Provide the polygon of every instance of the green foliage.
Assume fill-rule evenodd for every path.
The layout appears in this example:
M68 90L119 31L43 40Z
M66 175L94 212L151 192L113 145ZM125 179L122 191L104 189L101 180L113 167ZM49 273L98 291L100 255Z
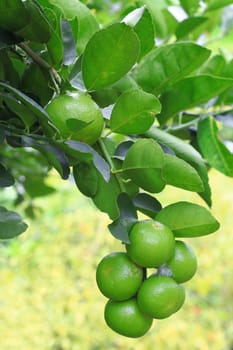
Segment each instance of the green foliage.
M215 231L219 228L219 224L215 218L211 215L207 209L201 206L196 204L182 201L175 203L171 204L165 207L157 214L156 219L157 220L167 225L173 232L176 237L193 237L206 235L211 233Z
M219 140L218 133L218 128L216 122L213 118L208 117L200 121L198 125L198 143L203 154L208 161L210 165L217 169L221 172L228 176L233 177L233 156L226 146Z
M134 72L134 77L138 84L146 91L158 95L162 93L166 88L185 77L201 66L209 56L210 52L208 49L192 43L178 43L162 46L154 49L149 52L135 69Z
M228 176L233 177L231 147L232 137L233 70L231 52L216 50L215 38L222 37L221 43L226 42L233 23L226 16L231 1L207 0L202 2L191 0L178 2L170 0L121 1L117 9L114 1L28 0L12 2L7 13L5 0L0 7L0 187L13 187L17 195L14 204L23 207L25 215L35 218L37 213L34 203L38 197L52 195L56 188L45 183L50 171L55 169L62 179L74 178L74 182L80 191L91 200L99 210L107 214L113 222L109 224L109 230L116 239L127 243L130 228L138 219L138 212L169 225L175 236L190 237L210 234L219 228L219 224L207 208L182 199L166 206L156 198L170 185L191 192L196 192L208 206L212 205L211 188L209 184L209 171L212 167ZM59 108L57 123L54 110L49 116L47 107L68 92L72 95L78 92L88 97L100 117L100 130L96 138L92 135L95 131L93 120L79 118L77 108ZM4 230L2 238L11 238L23 232L27 227L18 215L1 206L2 226ZM90 105L83 103L81 114L90 116ZM186 15L179 19L177 9ZM83 133L89 137L82 138Z
M117 23L95 33L88 43L84 51L82 62L82 72L84 83L88 91L89 90L96 90L110 85L122 78L132 67L138 58L140 46L138 37L137 36L133 29L123 23ZM127 52L127 60L125 60L125 52Z

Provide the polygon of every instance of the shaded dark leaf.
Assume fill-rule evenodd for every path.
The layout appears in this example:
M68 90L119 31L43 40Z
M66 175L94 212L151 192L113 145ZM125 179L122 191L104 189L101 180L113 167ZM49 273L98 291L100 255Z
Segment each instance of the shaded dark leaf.
M10 172L1 164L0 165L0 187L5 187L12 186L14 183L14 179Z
M136 208L137 209L146 215L152 218L155 218L155 216L162 208L161 204L160 203L157 199L150 195L146 193L139 193L135 195L133 199L133 203Z
M15 237L19 235L24 232L27 228L27 224L23 222L19 214L15 212L11 211L9 211L5 208L1 206L0 207L0 239L10 239Z
M132 201L129 196L125 193L120 193L117 200L118 205L120 212L120 217L108 226L110 231L114 237L120 240L125 243L130 243L128 234L132 226L137 220L137 216L136 209Z
M68 178L70 173L69 164L68 160L63 150L59 148L55 145L44 142L40 142L35 140L30 137L24 136L22 136L23 141L25 146L31 147L38 150L40 152L45 156L49 164L53 166L58 172L63 179L67 179Z
M97 191L98 187L98 176L96 168L95 168L91 162L81 162L79 163L73 167L73 174L75 182L77 186L81 193L88 197L94 197Z
M7 30L0 29L0 49L8 47L14 45L18 43L23 40L21 38L17 37L10 32L6 31Z
M109 181L110 177L110 168L106 161L90 146L82 142L78 141L69 140L64 142L65 148L64 147L65 152L75 158L79 161L85 161L92 160L96 168L100 174L101 174L105 181Z

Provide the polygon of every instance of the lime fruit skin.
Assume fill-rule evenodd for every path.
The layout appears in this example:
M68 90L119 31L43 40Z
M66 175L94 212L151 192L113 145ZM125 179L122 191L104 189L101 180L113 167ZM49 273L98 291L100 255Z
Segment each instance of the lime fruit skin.
M175 244L175 250L173 258L169 261L166 265L171 271L173 279L177 282L179 283L183 283L189 280L193 277L197 270L197 259L195 254L193 250L190 245L189 245L185 242L177 240Z
M102 293L106 297L116 301L121 301L129 299L133 297L137 292L143 280L144 273L143 269L134 263L128 256L125 252L116 252L108 255L103 258L98 265L96 271L96 281L99 289Z
M98 106L87 93L79 92L73 92L71 93L57 96L47 105L46 110L51 120L59 131L62 138L66 139L70 139L87 143L87 144L92 145L97 141L101 134L104 124L103 116Z
M107 303L105 307L104 317L107 324L112 330L124 336L132 338L137 338L142 336L147 333L150 328L152 324L153 320L152 318L145 314L139 309L136 299L134 298L128 300L119 302L110 300Z
M174 254L175 241L174 236L172 232L169 228L162 224L153 220L146 220L142 221L139 221L134 225L130 231L129 236L130 244L126 244L126 250L131 259L140 266L150 268L154 267L156 268L163 264L171 259Z
M166 318L170 316L181 308L185 300L185 291L183 286L176 283L176 281L170 277L166 276L152 275L144 281L140 288L138 292L137 298L139 307L140 307L141 311L156 319L161 319Z

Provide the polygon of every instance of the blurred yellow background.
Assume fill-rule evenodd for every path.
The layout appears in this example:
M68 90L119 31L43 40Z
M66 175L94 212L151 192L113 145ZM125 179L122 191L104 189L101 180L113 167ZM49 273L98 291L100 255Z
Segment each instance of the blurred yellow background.
M55 175L49 179L59 190L45 199L37 199L36 204L43 210L36 220L29 222L30 226L29 230L18 238L1 245L0 262L1 266L0 279L1 290L0 303L0 350L113 350L117 349L138 350L158 349L163 350L233 350L233 267L232 258L233 236L233 180L211 170L210 179L213 195L213 205L212 212L222 224L219 231L211 235L188 240L194 248L199 262L198 273L186 285L186 301L181 311L166 320L155 321L149 333L139 339L128 339L114 333L105 325L103 314L106 299L100 294L95 282L95 268L102 257L113 251L124 250L123 244L112 237L107 228L109 221L106 215L99 212L89 200L80 195L75 186L67 181L61 181ZM189 200L205 205L196 194L169 187L156 197L164 204L180 200ZM12 193L4 192L10 197Z

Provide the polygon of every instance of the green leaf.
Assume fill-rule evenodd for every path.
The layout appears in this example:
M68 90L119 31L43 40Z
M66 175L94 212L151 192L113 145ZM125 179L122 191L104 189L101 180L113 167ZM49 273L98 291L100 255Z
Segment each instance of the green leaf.
M62 63L64 51L62 40L61 25L61 14L57 14L54 10L54 9L47 8L46 7L45 12L49 20L50 25L50 29L51 35L49 40L46 44L51 61L53 65L56 69L60 68L60 67Z
M158 142L174 151L177 157L181 158L195 168L199 175L203 183L204 187L204 191L199 193L199 194L206 202L211 207L211 192L208 179L208 175L207 170L204 159L202 157L199 152L196 151L191 145L184 141L168 133L157 128L153 127L145 134L149 137L154 139Z
M159 100L154 96L143 91L139 89L135 89L124 92L119 98L114 106L111 114L110 123L110 128L113 132L125 134L137 134L142 133L146 131L150 128L154 121L154 114L158 114L161 110L161 106Z
M146 9L146 7L144 6L137 8L134 10L130 12L123 18L121 22L126 24L134 28L136 25L141 19Z
M125 193L120 193L117 199L117 203L120 211L120 216L112 223L108 226L108 227L110 231L114 237L120 240L124 243L128 244L130 243L129 236L129 232L133 224L137 223L137 213L135 207L132 202L132 201L129 196Z
M147 191L153 193L160 192L165 186L165 182L162 177L162 170L164 159L164 154L160 146L154 140L146 139L138 139L130 148L126 155L122 168L128 178L132 179L138 186Z
M194 16L196 17L191 17L186 19L179 23L177 27L175 32L177 39L181 39L187 37L189 34L191 32L197 28L199 26L208 20L208 18L206 17Z
M26 178L24 182L24 187L28 195L33 199L35 198L47 196L54 193L55 191L56 190L52 187L47 185L44 181L43 177L42 177L38 175L34 175L36 176L31 176Z
M219 171L228 176L233 177L233 156L224 144L219 140L218 135L218 128L216 122L213 117L208 117L201 120L198 124L198 143L200 148L203 155L210 165Z
M2 99L6 104L9 109L22 119L23 122L28 129L32 126L36 119L36 117L34 113L32 112L19 101L13 97L7 94L3 93L0 92L0 97L1 95Z
M51 87L51 78L49 72L42 69L37 64L33 62L26 68L23 74L20 87L26 95L32 96L41 104L39 105L45 106L49 102L53 95L54 91ZM33 113L19 101L16 101L24 107L26 115L30 112L36 120L35 114ZM24 119L23 113L21 113L21 119ZM28 110L26 114L26 109ZM37 82L35 85L35 81ZM30 123L30 118L29 121Z
M201 68L199 72L200 74L204 74L213 75L217 76L217 75L228 78L232 78L232 76L230 75L226 75L225 76L224 71L227 66L225 58L224 59L223 55L218 54L213 56L201 67Z
M46 43L49 41L51 33L50 32L50 24L42 9L36 0L26 0L28 1L24 1L24 4L26 9L30 14L29 18L29 22L21 29L16 32L17 35L25 39L26 40L28 40L40 43Z
M187 42L188 43L177 43L159 47L152 50L144 57L134 71L133 75L138 84L146 91L157 95L164 91L165 88L188 75L201 66L210 55L210 50L195 44Z
M26 24L30 19L30 14L27 10L25 5L25 1L17 0L11 0L9 3L9 0L1 0L0 5L0 28L6 30L10 32L14 32L20 29L26 25Z
M4 129L1 125L0 128L0 145L4 142L5 138L5 134Z
M156 220L164 224L170 228L173 232L176 237L194 237L207 235L217 230L220 226L218 222L206 208L199 205L195 204L189 202L181 201L169 205L162 209L156 216Z
M2 29L0 29L0 49L6 48L13 45L17 44L22 40L14 35L10 32L6 31Z
M150 12L152 16L154 24L154 26L156 29L156 36L163 39L173 33L175 26L176 28L177 22L175 19L168 10L167 7L168 3L167 0L142 0L144 1L140 1L140 4L146 5Z
M73 119L75 118L71 118L66 120L66 125L68 129L72 132L78 131L84 128L88 125L92 123L93 121L86 122L81 120Z
M208 3L207 11L210 11L218 9L224 7L228 5L233 4L233 0L209 0Z
M55 145L48 143L50 142L49 140L42 142L39 140L34 139L25 135L21 137L23 141L25 146L31 147L38 150L42 155L44 155L50 165L52 165L58 172L63 179L67 179L69 176L70 172L68 159L63 151L60 147L60 145Z
M116 220L119 216L119 210L117 202L118 197L121 192L119 185L115 177L111 173L110 179L107 183L99 173L98 174L97 172L98 178L98 188L96 192L94 197L92 199L94 203L98 208L100 210L108 214L108 215L112 220Z
M96 168L95 168L91 162L81 162L79 163L73 167L73 174L75 182L77 186L81 193L88 197L94 197L97 191L98 187L98 176Z
M134 29L140 41L140 51L139 60L149 52L155 45L155 29L153 23L152 17L149 11L145 8L144 12L141 18L136 25Z
M76 47L79 54L81 54L84 50L88 41L99 28L99 26L96 19L90 10L84 4L77 0L49 0L50 3L58 8L61 12L64 18L71 22L70 23L72 28L76 43Z
M137 210L141 211L144 214L152 218L154 218L158 212L162 209L162 207L160 203L157 199L146 193L137 193L133 198L133 203Z
M196 12L196 11L199 7L199 0L180 0L181 5L189 15L191 15Z
M94 90L91 94L93 98L101 108L102 108L106 107L115 103L121 94L125 91L127 91L133 89L138 88L138 86L135 81L131 76L127 75L124 76L124 77L117 81L117 82L106 88L95 91Z
M82 69L84 84L88 90L94 90L109 86L124 76L132 67L135 63L138 57L140 48L139 40L132 28L122 23L117 23L95 33L88 43L83 54ZM127 54L127 60L126 57L126 52Z
M204 189L202 180L195 169L189 164L185 161L173 155L165 154L164 157L164 165L162 171L162 176L167 184L175 186L190 191L199 192L203 192Z
M138 8L128 14L122 21L123 22L133 27L140 41L140 53L139 60L152 49L155 45L155 32L152 17L148 9L144 6L139 8Z
M5 187L12 186L14 183L14 179L10 172L0 163L0 187Z
M41 124L44 130L47 135L54 135L55 131L57 131L55 127L51 122L47 113L40 105L26 95L20 91L16 89L5 83L0 82L0 87L1 87L11 93L33 113L34 113Z
M15 237L26 231L27 227L28 227L26 223L23 222L19 214L15 212L11 211L9 211L5 208L1 206L0 207L0 239L10 239Z
M73 157L74 161L74 165L82 161L86 162L88 161L92 161L96 169L100 174L104 181L109 181L110 177L110 168L107 162L90 146L82 142L70 140L64 142L63 145L60 145L64 150L67 155Z
M0 72L1 80L7 82L11 85L15 87L18 87L20 83L20 78L9 52L6 50L0 50Z
M200 177L195 169L190 165L182 159L175 156L168 154L164 154L164 165L162 171L162 175L167 184L170 185L182 188L188 191L199 192L203 192L204 188Z
M222 92L226 89L233 85L233 79L228 79L219 77L204 75L200 75L198 76L190 77L177 82L164 92L161 98L162 107L162 111L158 118L161 124L164 125L167 121L169 119L175 116L179 112L198 106L208 101Z

